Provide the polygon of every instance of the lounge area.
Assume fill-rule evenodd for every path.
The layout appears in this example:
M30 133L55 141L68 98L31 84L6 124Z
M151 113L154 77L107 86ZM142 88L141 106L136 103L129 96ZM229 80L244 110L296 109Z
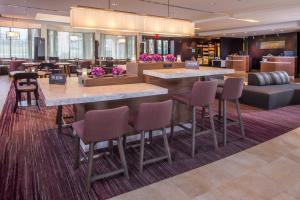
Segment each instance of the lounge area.
M299 58L300 25L299 2L295 0L281 1L253 1L249 2L232 0L224 1L159 1L127 0L90 2L84 1L51 2L17 1L12 2L4 0L0 6L0 199L101 199L123 200L136 199L237 200L246 199L265 200L300 199L300 71Z

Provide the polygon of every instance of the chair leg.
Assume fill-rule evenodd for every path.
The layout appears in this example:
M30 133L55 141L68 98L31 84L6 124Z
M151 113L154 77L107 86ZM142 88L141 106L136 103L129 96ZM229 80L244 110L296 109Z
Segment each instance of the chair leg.
M201 118L201 128L204 129L205 115L206 110L204 106L202 109Z
M125 175L128 180L129 178L128 169L126 160L124 151L122 143L122 139L120 136L118 139L118 148L122 165L124 169L124 175Z
M75 169L79 168L80 160L80 139L77 135L76 139L76 143L75 148L76 148L75 151L75 158L74 169Z
M227 101L225 100L223 100L223 131L224 143L224 147L227 143Z
M195 148L196 132L196 108L194 105L192 112L192 154L191 154L193 158L195 155Z
M169 139L170 143L171 143L174 135L175 121L176 115L176 101L174 101L172 111L172 116L171 125L171 129Z
M166 133L166 129L164 128L163 127L162 131L164 142L164 144L167 157L168 155L168 160L169 164L172 164L171 153L170 155L170 150L168 142L167 134Z
M244 131L243 120L242 119L240 107L239 101L237 98L236 102L236 106L238 117L239 122L242 135L244 138L246 136Z
M38 103L39 97L38 93L37 92L36 90L34 93L35 97L36 105L40 111L40 107Z
M125 152L127 148L127 136L125 135L123 135L123 146Z
M144 172L143 171L144 159L144 151L145 137L145 133L143 130L141 134L140 149L140 164L139 162L140 167L139 165L140 173Z
M151 145L152 143L153 139L152 141L153 137L153 134L151 133L153 133L151 129L149 132L149 141Z
M15 113L18 107L18 104L20 100L20 95L17 91L16 96L16 100L13 112Z
M211 106L210 104L208 107L209 113L210 123L212 131L213 138L214 142L214 146L216 151L218 150L218 145L217 136L215 130L214 122L213 117Z
M114 149L113 144L113 140L110 140L109 143L109 151L111 156L114 156L114 154L113 147Z
M89 147L89 151L88 164L88 171L86 183L86 187L87 191L89 191L91 187L91 179L92 175L93 163L94 147L94 143L91 143Z

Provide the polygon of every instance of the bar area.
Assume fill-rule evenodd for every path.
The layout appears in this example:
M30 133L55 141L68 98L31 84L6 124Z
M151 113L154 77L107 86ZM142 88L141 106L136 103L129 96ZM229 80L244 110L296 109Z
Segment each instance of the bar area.
M71 199L130 200L134 199L181 200L236 200L249 199L262 200L299 199L300 170L300 78L299 58L300 50L299 2L292 0L287 2L273 1L238 1L234 0L210 2L206 1L147 1L141 0L65 1L5 1L0 3L0 200L25 199Z

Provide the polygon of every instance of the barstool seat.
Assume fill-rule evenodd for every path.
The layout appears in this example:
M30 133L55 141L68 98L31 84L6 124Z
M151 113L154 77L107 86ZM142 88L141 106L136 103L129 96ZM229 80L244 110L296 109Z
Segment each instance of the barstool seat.
M197 81L193 86L192 91L188 93L178 94L174 95L173 98L176 102L184 104L193 108L192 115L192 126L191 130L192 136L192 152L191 154L194 158L196 149L196 137L208 133L212 133L213 137L214 146L217 151L218 145L213 119L213 115L212 111L211 106L215 98L217 87L217 80L213 80L211 81ZM202 127L204 127L205 109L208 108L209 116L210 120L211 128L210 130L201 131L196 133L196 107L202 107ZM175 123L175 106L173 106L172 124L171 127L170 142L173 136Z
M243 78L229 78L225 80L223 87L218 87L216 95L216 98L219 99L218 108L219 115L218 116L219 119L223 118L223 129L224 145L226 145L227 141L227 127L230 125L238 123L240 126L241 132L243 137L245 137L245 135L242 117L240 109L239 98L241 97L243 88L244 80ZM238 121L235 121L231 120L231 123L228 123L227 114L227 105L228 101L233 101L236 105L236 109L237 113Z
M129 110L127 106L122 107L113 109L101 110L88 111L85 115L84 120L78 121L72 124L72 127L77 138L76 150L75 159L75 163L74 168L78 168L80 163L80 140L89 145L88 168L87 178L86 183L86 187L89 192L92 182L118 174L123 173L128 178L129 178L125 155L122 143L122 136L127 133L128 129L128 124ZM93 171L94 147L97 142L106 141L111 141L113 140L117 140L121 163L122 163L122 168L114 171L103 174L95 175Z
M149 103L144 103L140 104L137 114L130 117L129 124L131 124L136 131L141 134L140 147L140 158L139 167L141 174L143 171L143 167L148 164L156 162L163 160L168 160L169 164L172 163L170 151L167 137L166 132L166 127L170 126L172 112L172 108L173 104L172 100L166 100L168 101ZM153 130L161 130L164 142L165 155L147 160L144 159L145 143L145 133L148 132L152 134ZM125 139L126 141L126 136Z

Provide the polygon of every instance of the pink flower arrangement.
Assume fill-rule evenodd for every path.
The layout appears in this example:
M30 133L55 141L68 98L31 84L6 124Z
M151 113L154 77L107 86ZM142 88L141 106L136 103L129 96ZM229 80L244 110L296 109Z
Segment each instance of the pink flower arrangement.
M177 60L175 56L172 54L167 54L165 57L166 61L173 62L175 62Z
M113 67L112 70L112 74L116 76L119 76L125 73L125 71L122 67L116 66L117 67Z
M145 62L147 62L152 61L152 57L150 55L146 54L142 54L139 56L139 60Z
M96 67L93 67L91 71L91 75L96 76L94 77L99 77L105 75L105 69L104 71L103 67L99 66L94 66Z
M163 60L162 56L159 54L142 54L139 56L139 60L145 62L152 62L150 61L158 62Z
M163 60L161 55L159 54L153 54L152 57L152 61L158 62Z

